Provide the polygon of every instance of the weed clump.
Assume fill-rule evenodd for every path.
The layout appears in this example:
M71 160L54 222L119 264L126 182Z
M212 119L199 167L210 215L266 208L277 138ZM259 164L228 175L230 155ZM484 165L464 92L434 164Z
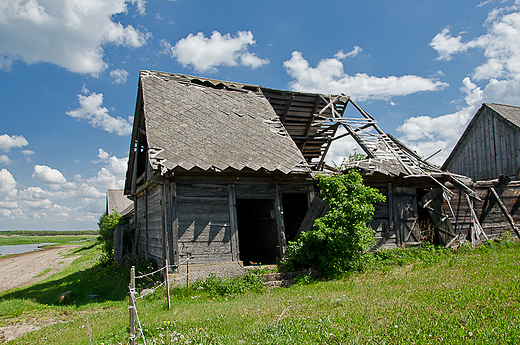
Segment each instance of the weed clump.
M229 279L220 278L213 274L210 274L209 278L196 280L193 284L193 289L202 291L213 297L223 297L240 294L250 291L258 293L263 292L265 289L263 282L260 276L249 273L248 274L241 276Z

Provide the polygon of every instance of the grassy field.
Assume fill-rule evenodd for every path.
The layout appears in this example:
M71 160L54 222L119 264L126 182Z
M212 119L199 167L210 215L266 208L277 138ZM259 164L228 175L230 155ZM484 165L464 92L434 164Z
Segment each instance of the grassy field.
M99 235L97 231L0 231L0 245L18 245L27 244L50 243L56 243L61 244L71 242L83 241L95 239Z
M203 290L173 289L172 294L172 309L167 311L163 288L137 302L138 311L148 344L440 344L515 344L520 342L520 243L507 241L486 244L476 249L440 250L430 247L424 250L403 250L388 252L379 256L379 263L367 272L349 274L337 280L301 284L288 288L276 288L223 296L208 293ZM129 269L124 267L103 267L98 264L101 253L96 244L89 244L74 251L81 256L66 270L37 285L0 294L0 326L12 324L41 324L59 322L14 340L14 344L128 344L128 289ZM69 303L61 305L56 301L60 293L71 290L75 294ZM140 266L137 271L145 272L148 267Z

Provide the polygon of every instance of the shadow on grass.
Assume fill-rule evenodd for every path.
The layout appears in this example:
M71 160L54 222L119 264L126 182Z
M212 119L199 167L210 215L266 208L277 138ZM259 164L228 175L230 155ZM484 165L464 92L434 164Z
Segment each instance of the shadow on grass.
M59 279L48 281L23 288L4 294L0 294L0 303L14 299L20 299L32 300L37 303L51 305L73 305L77 307L91 303L111 301L123 301L128 295L128 289L130 277L130 267L116 265L107 267L100 263L85 270L76 272ZM136 265L136 272L149 272L153 268L149 262L143 262ZM73 293L69 301L61 302L58 300L61 294L70 291ZM156 280L163 279L157 276ZM149 284L150 280L143 284Z

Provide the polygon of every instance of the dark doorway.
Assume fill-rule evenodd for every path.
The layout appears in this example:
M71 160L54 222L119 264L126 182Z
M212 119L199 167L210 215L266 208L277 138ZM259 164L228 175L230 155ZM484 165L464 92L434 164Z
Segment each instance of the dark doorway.
M280 256L279 242L277 232L277 227L273 199L236 199L237 209L237 218L240 258L245 265L258 264L275 264Z
M293 241L296 234L305 216L308 209L308 198L307 194L282 194L282 201L284 216L285 233L286 237L286 241Z

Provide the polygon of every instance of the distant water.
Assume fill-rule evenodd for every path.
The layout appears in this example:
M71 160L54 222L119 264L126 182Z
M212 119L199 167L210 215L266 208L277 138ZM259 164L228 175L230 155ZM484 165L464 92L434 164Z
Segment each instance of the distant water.
M0 256L2 255L17 254L40 250L42 246L49 245L58 244L56 243L39 243L37 244L33 244L11 245L4 245L0 246Z

